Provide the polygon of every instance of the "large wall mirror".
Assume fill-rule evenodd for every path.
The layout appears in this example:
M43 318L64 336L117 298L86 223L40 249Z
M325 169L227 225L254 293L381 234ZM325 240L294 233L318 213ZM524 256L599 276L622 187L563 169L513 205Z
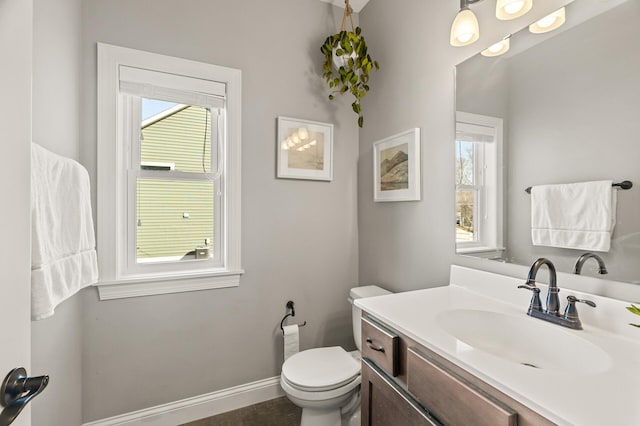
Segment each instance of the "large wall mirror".
M560 271L572 272L577 259L586 251L533 245L531 237L531 196L524 189L536 185L569 183L602 180L632 181L634 186L628 190L618 190L616 222L609 252L599 252L609 271L608 279L640 284L640 0L576 0L565 7L565 25L547 33L533 34L528 27L509 37L510 49L500 56L475 55L456 67L456 246L458 254L485 258L489 260L529 265L538 257L549 257ZM587 262L582 274L597 276L597 262Z

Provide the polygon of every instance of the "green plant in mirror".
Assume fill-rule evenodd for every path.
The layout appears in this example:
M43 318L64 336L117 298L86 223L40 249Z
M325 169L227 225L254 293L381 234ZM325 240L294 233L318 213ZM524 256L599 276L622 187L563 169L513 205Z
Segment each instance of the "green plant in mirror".
M369 85L370 73L374 68L378 71L379 67L378 62L372 59L368 53L368 49L360 27L356 27L353 31L342 30L338 33L327 37L321 49L325 59L323 65L323 76L332 92L328 95L330 100L335 99L335 95L350 92L355 99L352 104L352 109L358 116L358 126L363 127L363 116L361 106L361 100L370 89ZM338 63L334 68L334 54Z
M625 308L628 310L628 311L636 315L639 315L640 317L640 308L639 308L632 304L631 306ZM629 323L629 325L640 328L640 324Z

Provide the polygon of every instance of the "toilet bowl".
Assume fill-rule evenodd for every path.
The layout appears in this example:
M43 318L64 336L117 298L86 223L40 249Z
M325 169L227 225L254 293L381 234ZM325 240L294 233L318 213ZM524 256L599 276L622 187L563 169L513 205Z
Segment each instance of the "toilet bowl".
M360 426L360 348L360 328L361 310L353 305L352 310L352 317L354 336L358 350L350 353L338 346L309 349L295 354L286 360L283 364L280 383L288 399L296 405L302 408L301 426ZM351 289L349 300L352 304L354 299L390 294L388 291L376 286L365 286Z

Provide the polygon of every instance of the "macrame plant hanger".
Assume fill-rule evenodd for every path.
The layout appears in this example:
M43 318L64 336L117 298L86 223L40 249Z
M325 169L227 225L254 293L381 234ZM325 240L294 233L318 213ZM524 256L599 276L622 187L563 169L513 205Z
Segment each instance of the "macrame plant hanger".
M345 31L346 30L347 22L347 18L349 18L350 23L351 27L351 31L355 31L355 28L352 15L353 14L353 10L349 3L349 0L345 0L345 6L341 27L341 31Z

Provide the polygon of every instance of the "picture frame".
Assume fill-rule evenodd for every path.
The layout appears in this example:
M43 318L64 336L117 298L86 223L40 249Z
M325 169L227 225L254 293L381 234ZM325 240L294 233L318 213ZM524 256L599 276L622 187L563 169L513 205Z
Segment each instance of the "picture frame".
M328 181L333 180L333 124L293 118L280 116L277 120L277 178Z
M420 128L414 128L380 140L373 144L374 180L374 202L411 201L421 200L420 139Z

